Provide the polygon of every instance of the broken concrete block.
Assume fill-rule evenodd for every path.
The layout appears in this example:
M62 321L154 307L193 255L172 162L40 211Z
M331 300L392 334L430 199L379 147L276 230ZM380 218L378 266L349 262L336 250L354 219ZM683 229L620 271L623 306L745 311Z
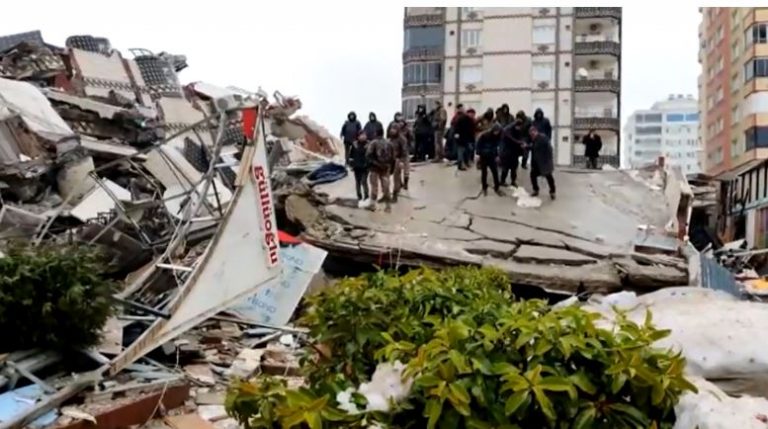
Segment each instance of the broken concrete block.
M222 405L200 405L197 410L197 414L204 419L210 422L214 422L226 419L228 415L224 406Z
M172 429L213 429L215 426L208 421L204 419L198 414L192 413L193 414L188 414L176 416L169 416L164 418L164 420Z
M191 378L197 381L206 385L211 385L215 384L215 377L209 365L207 364L194 364L190 365L186 365L184 368L184 372Z
M227 372L227 376L234 378L239 378L246 379L250 377L260 368L263 355L264 355L265 351L264 349L244 349L239 354Z
M588 256L567 250L541 246L523 245L513 254L513 259L520 262L529 262L547 264L556 264L574 266L579 265L583 265L597 262L597 260Z

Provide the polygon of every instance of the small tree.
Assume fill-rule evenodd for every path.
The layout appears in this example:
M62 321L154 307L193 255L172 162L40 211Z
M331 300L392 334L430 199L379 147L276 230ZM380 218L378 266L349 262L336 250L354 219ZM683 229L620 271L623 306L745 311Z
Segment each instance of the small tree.
M382 273L346 280L310 299L309 312L301 319L310 329L314 343L311 349L324 350L323 356L308 355L305 366L309 387L296 391L287 390L280 382L266 377L234 384L228 399L228 410L249 428L357 428L371 424L395 428L597 428L601 429L670 427L674 421L674 406L683 392L696 389L683 377L684 360L680 355L653 348L651 344L669 334L653 327L650 314L641 326L622 317L612 332L595 326L598 316L575 307L553 309L541 300L513 301L505 274L492 269L456 268L438 272L424 268L401 276ZM407 398L388 412L346 413L350 405L337 403L338 394L369 379L378 362L405 362L404 376L414 382ZM367 399L355 394L352 400L365 410Z
M99 341L102 328L111 313L111 296L114 291L114 284L102 275L104 262L94 249L80 245L46 245L38 247L15 245L8 250L6 257L0 258L0 331L4 333L0 351L10 351L34 348L62 350L92 346Z

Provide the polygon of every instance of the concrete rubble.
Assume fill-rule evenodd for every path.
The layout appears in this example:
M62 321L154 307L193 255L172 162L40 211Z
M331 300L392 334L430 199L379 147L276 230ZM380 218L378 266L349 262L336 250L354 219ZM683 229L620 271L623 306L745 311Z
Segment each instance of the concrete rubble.
M478 171L457 173L455 168L445 165L427 164L412 166L410 187L392 207L391 213L360 210L352 199L354 184L351 177L332 183L308 188L296 183L276 188L276 194L283 197L286 216L304 229L303 238L333 255L382 266L478 264L496 266L509 273L512 282L524 286L535 286L554 293L611 292L626 289L642 291L688 284L689 276L686 259L679 252L677 224L687 222L679 206L688 202L682 198L681 182L663 168L626 172L614 170L592 171L561 169L556 172L558 199L535 208L523 207L510 189L505 197L481 196ZM528 179L521 176L520 184L530 190Z
M70 36L62 48L48 44L37 31L0 38L0 247L17 240L33 243L77 241L102 247L109 259L108 274L126 285L114 298L117 313L105 326L103 344L75 359L40 350L20 351L0 356L0 427L120 428L152 422L156 427L187 428L236 427L223 411L224 389L234 373L244 378L263 371L291 376L298 374L298 361L293 355L304 331L285 326L322 264L327 253L278 230L270 186L270 168L308 168L338 157L344 150L340 142L312 120L299 114L301 100L276 93L270 98L262 89L254 92L200 82L182 85L178 75L187 65L186 56L138 49L127 55L113 48L108 39L86 35ZM282 259L288 259L284 273Z

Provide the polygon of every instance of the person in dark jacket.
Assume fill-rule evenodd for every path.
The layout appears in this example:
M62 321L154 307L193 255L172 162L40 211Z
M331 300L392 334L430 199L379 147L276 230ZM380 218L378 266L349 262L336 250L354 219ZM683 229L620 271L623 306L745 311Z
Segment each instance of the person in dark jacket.
M506 185L506 181L508 174L510 177L512 187L517 187L517 170L519 163L519 158L524 152L528 140L522 119L515 119L515 121L506 126L502 132L502 145L500 151L500 161L502 169L500 181L502 186Z
M491 128L480 135L477 141L476 150L478 158L478 166L481 170L481 181L483 194L487 196L488 184L487 177L489 169L491 172L495 191L498 195L502 195L500 187L497 164L499 160L499 148L502 136L502 127L498 124L493 124Z
M447 125L447 112L443 105L441 100L436 100L434 109L430 113L430 118L434 131L433 143L434 145L434 153L433 162L442 162L445 155L444 145L446 125Z
M600 151L602 148L602 142L601 138L594 129L590 129L588 134L583 137L582 142L585 147L585 156L587 160L587 169L598 169L598 160Z
M551 140L552 136L552 127L549 119L544 116L542 109L538 108L535 110L534 117L532 122L532 126L536 127L539 132L544 134L548 138Z
M348 163L352 169L354 174L356 186L356 192L360 207L365 204L369 198L368 175L369 168L367 156L367 150L368 140L366 132L361 132L357 140L352 146L350 150Z
M364 127L364 131L366 135L368 141L373 141L380 132L382 136L384 132L383 126L381 122L377 120L377 115L373 112L369 112L369 120Z
M523 147L521 158L522 156L521 168L525 170L527 167L530 150L530 135L529 131L531 127L531 120L522 109L516 113L515 117L516 121L520 121L522 123L523 137L526 144Z
M413 134L410 127L405 120L401 112L397 112L394 116L393 121L389 123L386 133L387 137L389 134L389 129L396 129L397 136L401 137L405 140L410 153L413 143Z
M496 115L496 122L500 124L502 127L506 127L514 122L515 118L511 115L510 110L508 104L505 103L497 110Z
M532 186L532 196L539 196L538 176L544 176L548 184L551 199L556 199L556 186L553 174L554 169L553 150L550 140L544 133L539 131L537 127L533 126L530 128L531 142L531 167L530 178Z
M459 170L466 170L467 162L467 158L466 151L471 148L471 144L474 142L476 125L474 119L468 112L464 112L463 107L459 107L457 110L457 115L454 119L452 128L453 130L453 136L457 152L457 165Z
M347 115L347 121L343 125L341 129L340 136L344 144L345 150L345 159L349 160L349 152L353 143L357 140L359 134L363 129L360 123L357 119L356 113L353 111Z
M425 105L419 105L415 114L414 128L415 148L415 152L414 161L421 162L425 161L428 156L434 157L432 151L433 147L434 131L430 117L427 113Z

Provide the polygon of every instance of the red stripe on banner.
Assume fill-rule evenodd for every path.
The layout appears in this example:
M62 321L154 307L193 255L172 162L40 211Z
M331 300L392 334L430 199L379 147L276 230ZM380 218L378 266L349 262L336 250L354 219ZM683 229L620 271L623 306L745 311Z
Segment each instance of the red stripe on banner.
M242 110L243 132L247 139L252 140L255 136L255 131L257 119L257 108L251 108Z
M297 245L302 243L302 241L296 237L289 234L281 230L278 230L278 234L279 240L282 244L293 245Z

